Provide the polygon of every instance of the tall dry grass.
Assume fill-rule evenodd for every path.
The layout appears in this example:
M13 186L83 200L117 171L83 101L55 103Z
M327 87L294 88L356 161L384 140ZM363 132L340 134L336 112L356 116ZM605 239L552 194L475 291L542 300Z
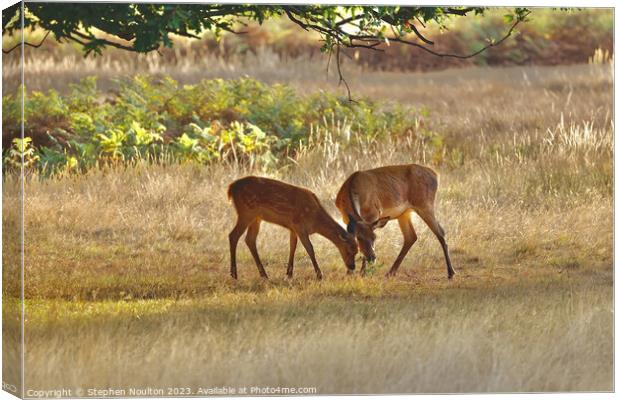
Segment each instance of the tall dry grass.
M240 282L228 279L228 232L234 224L234 212L225 195L227 184L239 176L261 172L234 165L141 165L42 179L32 176L26 181L26 384L28 388L166 386L316 386L319 393L612 390L612 198L613 122L611 113L613 80L608 64L570 67L455 70L424 74L362 73L351 79L355 93L425 106L431 112L424 122L445 139L439 147L424 138L414 136L360 145L335 144L336 135L354 135L345 121L330 121L313 128L313 145L270 176L313 189L331 214L337 216L333 201L340 184L354 170L382 165L414 162L432 165L441 173L437 216L446 230L457 274L453 282L446 281L440 246L419 219L413 219L419 238L393 281L382 277L400 249L402 236L393 222L378 233L377 251L379 261L367 279L345 277L345 268L331 243L317 236L312 239L327 281L316 283L306 255L299 249L294 281L284 280L289 235L282 228L266 225L259 236L258 247L272 281L261 282L248 250L239 246ZM9 176L4 181L3 224L16 220L17 182ZM4 294L16 293L17 287L8 285ZM292 83L304 86L305 75Z

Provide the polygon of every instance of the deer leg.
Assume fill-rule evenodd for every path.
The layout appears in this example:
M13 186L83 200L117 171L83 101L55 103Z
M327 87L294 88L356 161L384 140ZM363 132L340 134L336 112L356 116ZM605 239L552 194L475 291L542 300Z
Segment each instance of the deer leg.
M256 245L257 236L259 232L261 220L257 219L249 225L245 239L245 241L253 257L259 271L260 276L266 279L268 279L266 272L259 257Z
M290 236L290 249L288 265L287 270L287 275L289 278L293 278L294 259L297 243L297 237L296 233L292 230L291 229Z
M363 277L366 273L367 261L366 257L362 257L362 263L360 271L360 273Z
M239 239L248 226L248 221L244 218L239 217L235 226L229 235L230 255L231 264L230 273L232 278L237 279L236 251L238 242Z
M411 222L411 212L407 211L401 215L398 219L399 225L404 238L403 246L393 265L389 271L386 275L387 277L394 276L405 257L412 246L417 240L417 236L415 231Z
M307 234L303 233L304 234L298 234L300 240L302 244L306 250L310 258L317 276L317 279L322 280L323 275L320 269L316 260L314 251L313 246Z
M447 267L448 279L451 279L455 273L451 263L447 244L445 240L445 233L443 229L437 221L434 214L434 210L431 208L427 209L417 210L418 214L425 222L438 239L442 247Z

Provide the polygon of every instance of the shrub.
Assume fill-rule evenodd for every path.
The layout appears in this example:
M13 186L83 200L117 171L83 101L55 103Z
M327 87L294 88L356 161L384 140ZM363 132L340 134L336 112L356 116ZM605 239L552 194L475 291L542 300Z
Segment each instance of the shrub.
M87 169L100 162L130 162L138 160L165 162L234 162L270 168L277 165L281 155L294 155L302 145L306 145L313 126L347 126L346 134L336 138L345 145L361 140L367 143L392 135L402 135L420 131L421 138L429 133L421 129L421 114L413 108L363 99L354 103L324 91L303 97L290 87L282 84L267 85L251 78L204 80L194 85L182 85L168 77L156 81L153 77L140 75L131 79L117 82L117 88L110 94L104 94L97 90L95 77L87 78L72 87L68 95L62 96L52 90L45 93L33 92L26 95L25 110L25 133L32 141L33 151L38 158L30 164L48 172L70 169ZM16 138L20 133L20 117L19 98L10 95L3 98L3 105L5 134ZM4 166L12 159L6 155Z

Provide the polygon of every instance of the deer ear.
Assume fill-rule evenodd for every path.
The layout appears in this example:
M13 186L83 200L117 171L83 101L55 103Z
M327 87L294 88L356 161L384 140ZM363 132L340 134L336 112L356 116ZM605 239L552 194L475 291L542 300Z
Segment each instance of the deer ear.
M356 225L356 223L352 216L349 213L348 216L349 221L347 225L347 232L351 234L355 233Z
M379 219L372 224L372 229L375 229L384 227L390 219L389 217L386 217Z

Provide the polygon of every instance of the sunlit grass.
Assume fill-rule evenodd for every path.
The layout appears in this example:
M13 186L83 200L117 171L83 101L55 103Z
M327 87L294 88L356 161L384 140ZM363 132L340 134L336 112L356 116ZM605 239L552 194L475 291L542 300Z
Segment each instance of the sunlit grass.
M424 122L442 138L441 145L415 135L352 146L336 146L333 136L342 134L343 120L316 127L316 142L278 169L266 173L238 165L150 165L141 162L128 168L94 169L84 174L64 174L47 180L31 176L26 182L26 279L27 384L41 388L58 386L233 385L317 386L319 393L389 393L402 392L612 390L613 169L612 79L606 66L578 66L569 68L475 69L426 74L372 74L358 89L365 94L428 105L430 112ZM239 282L228 278L228 233L234 223L234 211L225 194L230 181L250 173L267 175L312 189L335 218L338 214L333 202L340 185L353 170L412 161L431 165L441 174L436 213L445 229L457 275L448 282L439 243L416 216L413 223L419 238L393 280L382 277L400 250L402 235L393 221L376 234L378 261L368 277L348 276L337 251L326 239L311 237L326 280L317 282L304 249L298 248L294 279L285 279L289 232L264 223L257 245L271 280L262 281L244 244L239 245ZM15 229L18 212L17 182L10 175L4 181L3 226ZM3 241L8 257L19 249L5 228ZM4 297L18 294L18 281L5 279ZM402 87L415 88L415 96Z
M572 285L556 282L470 289L448 288L431 292L411 290L408 295L385 293L381 296L329 296L305 297L306 292L266 291L260 295L225 296L221 299L159 300L78 304L50 301L47 306L31 304L34 323L28 324L27 383L40 387L47 382L72 387L162 387L184 385L193 388L220 385L315 386L319 393L363 393L509 391L609 390L612 375L611 284L600 281L573 279ZM61 368L69 362L80 369Z

